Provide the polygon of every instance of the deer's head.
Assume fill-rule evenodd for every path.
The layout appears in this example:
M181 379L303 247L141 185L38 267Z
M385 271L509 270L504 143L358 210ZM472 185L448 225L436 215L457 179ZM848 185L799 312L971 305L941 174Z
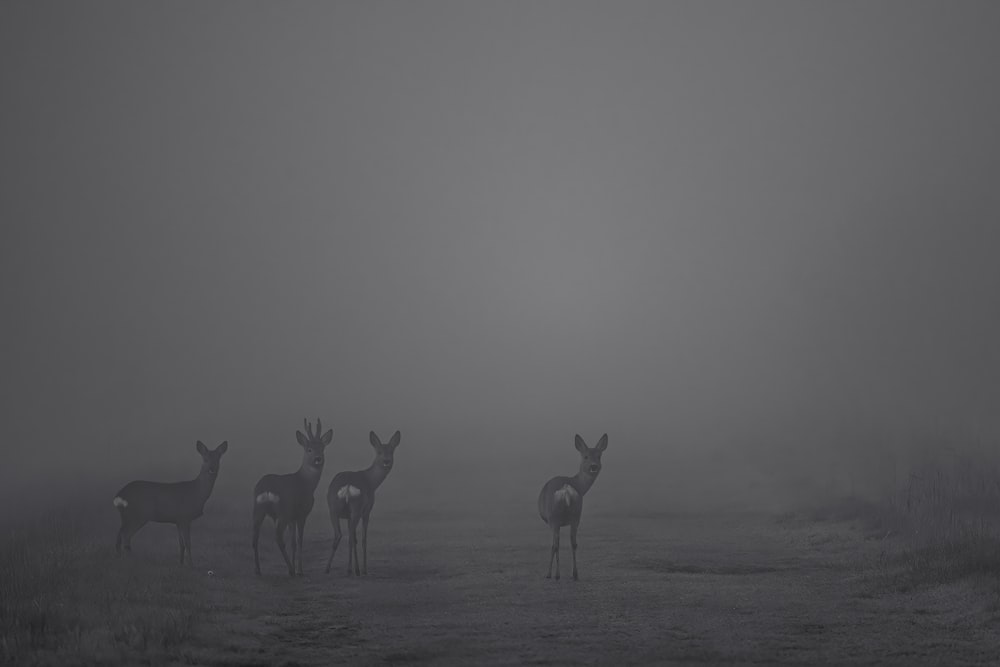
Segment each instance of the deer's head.
M201 469L203 473L214 479L218 474L221 458L228 448L228 441L223 442L213 450L209 450L199 439L196 444L196 448L203 460Z
M580 435L575 435L575 446L581 457L580 474L586 477L596 478L602 468L601 457L607 446L608 440L608 435L604 434L594 448L588 447Z
M321 420L317 418L315 431L308 420L304 419L305 434L297 430L296 435L297 441L303 448L303 467L317 473L321 473L325 460L324 451L326 446L332 442L332 428L323 434Z
M370 431L370 444L375 449L376 455L376 462L381 465L387 474L392 468L394 460L394 452L400 441L401 436L400 431L397 430L390 439L388 443L383 444L377 435L374 431Z

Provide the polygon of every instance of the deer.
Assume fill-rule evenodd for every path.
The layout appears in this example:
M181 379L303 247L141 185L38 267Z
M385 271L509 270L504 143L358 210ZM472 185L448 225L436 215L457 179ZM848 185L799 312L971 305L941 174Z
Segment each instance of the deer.
M307 419L303 420L306 433L296 430L297 443L303 448L303 457L299 470L293 473L281 475L275 474L264 475L255 485L253 493L253 544L255 573L261 575L258 546L260 529L265 517L269 516L274 520L276 529L276 540L290 576L303 576L302 558L303 534L306 520L314 505L314 493L320 479L325 461L324 450L332 441L333 434L332 429L323 434L321 420L317 417L315 432ZM289 524L292 528L292 558L288 556L284 536Z
M148 522L176 524L180 548L180 564L184 565L186 552L188 564L192 565L190 528L193 521L202 516L205 505L212 492L219 471L221 458L228 448L228 441L223 442L213 450L208 449L199 439L196 443L196 449L203 459L200 473L194 480L169 483L137 480L127 484L114 496L113 505L120 514L121 522L116 541L116 553L121 557L123 545L125 552L131 553L131 537Z
M391 471L394 463L394 453L400 441L401 435L398 429L384 445L373 430L369 435L369 441L375 452L375 459L366 470L340 472L332 479L328 489L327 502L334 531L334 540L325 573L330 574L333 559L342 538L341 519L346 519L348 523L349 538L348 563L347 573L351 576L353 563L355 576L367 575L367 536L370 517L375 501L375 493ZM357 523L362 521L362 548L363 558L360 569L357 548Z
M584 496L594 483L602 468L601 457L607 446L608 435L604 434L594 448L589 448L578 433L575 437L575 446L581 457L580 469L574 477L558 476L551 479L543 486L538 498L538 510L543 521L550 527L552 534L552 543L548 574L545 578L552 578L552 564L555 560L555 579L560 580L559 552L561 527L569 525L573 565L572 578L578 581L577 558L577 532L582 513Z

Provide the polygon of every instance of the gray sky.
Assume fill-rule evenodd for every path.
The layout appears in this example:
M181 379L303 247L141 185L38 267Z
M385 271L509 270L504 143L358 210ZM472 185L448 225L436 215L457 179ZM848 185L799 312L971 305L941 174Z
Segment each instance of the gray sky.
M403 432L397 476L504 467L528 487L577 466L571 436L611 434L602 483L624 495L637 479L698 486L683 463L698 451L744 475L753 453L776 447L835 448L925 433L988 438L1000 436L1000 264L996 259L1000 205L1000 4L989 2L469 2L323 3L3 3L0 7L0 185L4 475L15 481L107 469L146 470L167 458L196 469L193 440L231 441L232 480L297 466L293 432L306 414L335 428L333 466L368 462L367 430Z

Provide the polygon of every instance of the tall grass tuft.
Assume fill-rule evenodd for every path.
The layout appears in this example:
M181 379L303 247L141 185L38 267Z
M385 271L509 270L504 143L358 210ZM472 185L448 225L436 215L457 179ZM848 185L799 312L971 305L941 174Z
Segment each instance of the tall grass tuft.
M887 535L895 534L902 538L903 546L894 553L883 552L878 567L878 580L882 587L903 591L924 585L938 585L977 575L1000 576L1000 461L992 452L972 449L961 451L950 446L921 453L880 505L874 516Z
M0 555L0 657L8 661L28 650L45 648L55 636L65 630L72 630L73 620L66 609L65 590L73 575L80 544L84 539L79 513L73 509L50 513L36 521L8 527Z
M33 520L6 527L0 554L0 664L54 664L77 663L126 664L156 662L179 657L186 641L192 636L197 613L185 592L187 574L174 566L164 576L136 569L144 566L114 558L110 527L95 508L74 508L47 512Z

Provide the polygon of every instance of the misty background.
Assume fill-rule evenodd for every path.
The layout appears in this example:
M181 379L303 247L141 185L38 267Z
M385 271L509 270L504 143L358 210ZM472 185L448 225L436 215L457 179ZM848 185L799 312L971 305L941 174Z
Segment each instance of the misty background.
M842 491L916 441L995 442L1000 434L1000 266L997 261L1000 202L1000 5L988 2L546 2L4 3L0 7L0 250L2 498L58 495L54 483L100 480L107 499L130 478L189 479L199 467L194 441L229 442L216 492L241 500L262 473L295 471L302 454L293 437L306 415L335 430L318 496L336 471L369 465L368 431L403 434L394 472L379 496L395 508L466 506L472 489L484 504L522 502L529 513L546 478L576 472L575 432L593 445L604 431L611 436L594 504L659 510L772 502L811 488Z

